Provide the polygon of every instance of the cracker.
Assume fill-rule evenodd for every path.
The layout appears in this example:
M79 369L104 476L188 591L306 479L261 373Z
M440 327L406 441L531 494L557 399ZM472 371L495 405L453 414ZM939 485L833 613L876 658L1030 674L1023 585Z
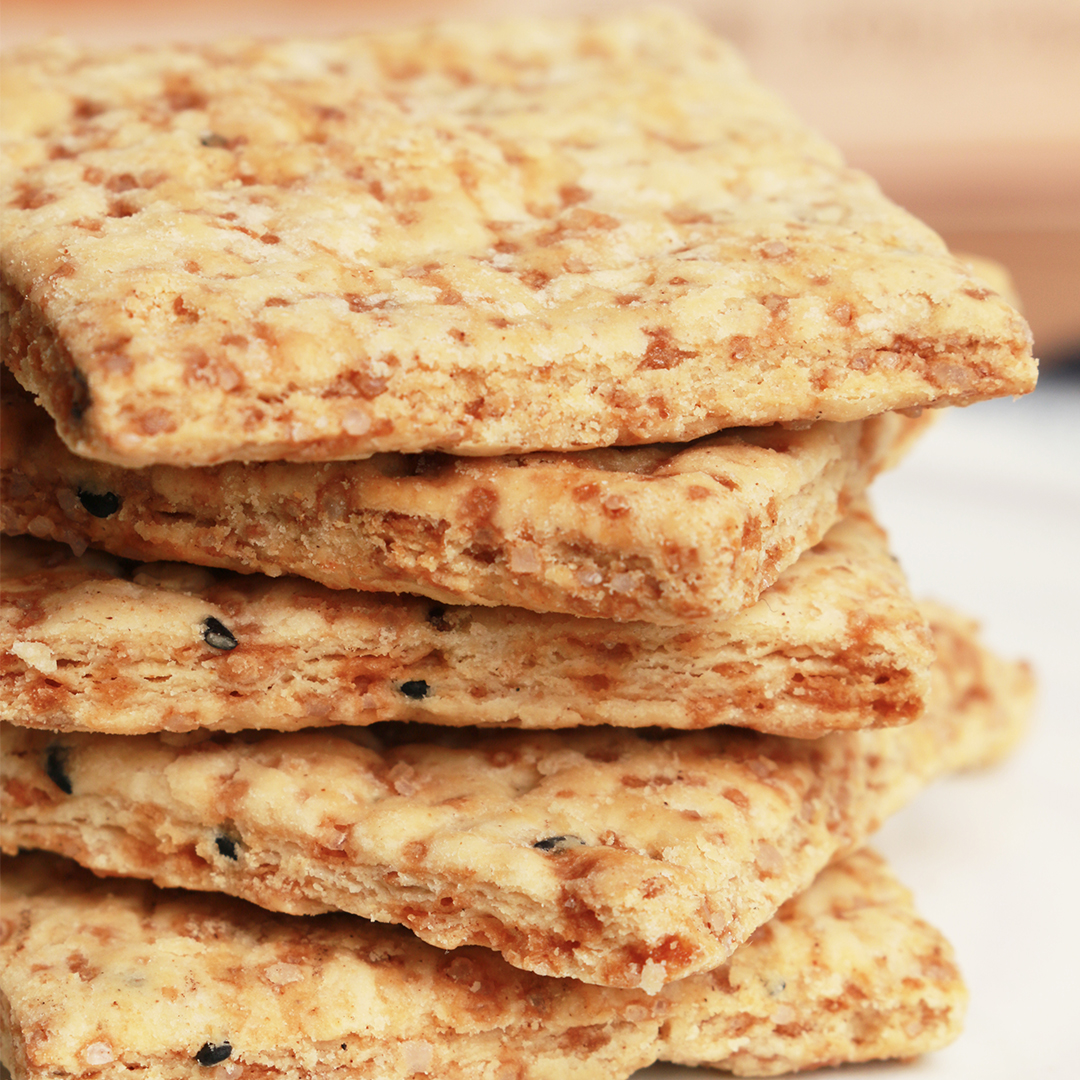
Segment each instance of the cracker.
M928 629L869 509L860 504L814 548L804 553L753 606L724 620L704 620L694 631L503 608L449 607L414 598L331 590L299 578L268 579L177 564L129 564L94 551L76 559L67 548L26 536L8 539L3 547L0 616L0 715L21 726L134 734L157 731L276 729L413 720L440 724L553 728L606 723L621 727L697 728L721 723L807 738L837 730L908 722L925 707L933 652Z
M967 998L947 941L914 913L910 897L877 855L861 851L826 871L718 970L681 981L656 996L521 973L483 949L463 948L445 955L402 931L335 914L305 920L269 913L232 899L161 890L139 882L101 882L67 864L38 854L4 862L0 988L9 1012L4 1058L16 1080L83 1077L89 1065L101 1080L149 1075L162 1079L206 1073L197 1057L229 1054L212 1074L228 1080L256 1073L287 1080L345 1074L352 1080L396 1080L421 1073L449 1080L477 1078L616 1080L657 1059L709 1064L740 1074L768 1074L843 1062L910 1056L944 1045L957 1035Z
M3 395L3 529L67 542L79 551L89 544L128 558L190 562L276 576L293 573L336 588L417 593L447 603L515 606L531 610L667 624L730 614L751 604L801 552L818 541L880 469L894 462L927 422L892 413L846 424L822 422L800 431L761 427L713 436L691 444L475 459L433 455L380 455L362 462L229 464L201 470L160 465L133 471L76 457L57 438L47 415L8 379Z
M689 733L592 728L553 732L484 732L397 725L282 734L126 736L40 732L2 725L0 840L4 851L36 846L66 854L96 871L240 895L268 908L300 914L336 909L410 926L421 938L444 948L478 943L500 951L515 967L597 983L656 991L667 982L715 967L832 859L861 845L868 833L938 773L986 761L1013 742L1028 705L1030 676L980 650L965 623L936 621L942 647L931 708L923 719L902 727L839 733L806 742L721 728Z
M948 251L932 231L898 208L750 76L731 48L676 12L648 12L600 21L537 21L449 25L323 41L241 42L99 51L52 40L8 56L3 165L5 360L45 403L75 452L124 465L206 465L228 460L327 460L436 449L471 455L687 440L727 427L812 419L850 420L897 408L960 403L1031 390L1036 375L1026 323Z

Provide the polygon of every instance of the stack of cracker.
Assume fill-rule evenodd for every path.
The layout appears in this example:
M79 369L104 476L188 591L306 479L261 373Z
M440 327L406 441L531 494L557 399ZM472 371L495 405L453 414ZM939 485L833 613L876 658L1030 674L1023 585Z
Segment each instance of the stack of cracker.
M2 842L6 861L2 925L3 1060L14 1077L613 1079L660 1059L756 1075L928 1051L957 1034L965 996L950 950L864 840L936 774L993 761L1015 740L1031 692L1027 670L989 655L961 616L913 601L863 496L874 475L899 459L927 423L923 409L1030 391L1035 375L1025 324L1005 301L751 80L729 48L683 17L657 12L605 21L450 25L329 41L241 42L99 53L56 41L10 55L4 73L4 529Z

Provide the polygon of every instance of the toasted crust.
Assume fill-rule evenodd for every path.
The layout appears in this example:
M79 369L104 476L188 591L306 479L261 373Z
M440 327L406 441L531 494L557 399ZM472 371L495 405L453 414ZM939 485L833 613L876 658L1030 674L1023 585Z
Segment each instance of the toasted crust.
M7 59L3 171L5 360L51 411L65 440L79 454L125 465L205 465L227 460L333 460L386 451L486 454L687 440L727 427L821 418L846 421L892 409L961 403L1032 390L1036 374L1026 324L927 228L897 207L749 77L741 61L702 27L676 14L651 12L607 20L440 26L330 41L242 42L97 52L56 41L20 50Z
M66 547L22 536L4 541L0 614L0 713L21 726L131 734L160 731L275 729L414 720L440 724L553 728L600 724L694 728L722 723L808 739L835 730L909 722L924 710L933 653L930 634L880 531L863 505L803 554L750 609L695 630L537 614L509 608L448 607L417 599L331 590L298 578L266 579L175 564L128 564L94 551L76 559Z
M944 646L935 686L928 715L904 727L840 733L807 742L724 729L682 734L597 728L547 733L416 730L415 724L270 735L118 736L37 732L3 725L2 848L42 847L68 855L98 871L241 895L271 909L302 913L339 909L410 926L421 938L442 947L485 944L526 970L654 991L667 982L715 967L832 859L861 845L867 834L939 772L988 760L1015 739L1030 697L1030 678L1022 668L995 660L969 636L970 627L936 620L937 633L964 639Z
M343 1074L353 1080L398 1080L420 1072L451 1080L492 1076L493 1064L518 1080L618 1080L657 1058L713 1065L740 1074L763 1075L848 1061L911 1056L951 1042L960 1028L966 995L946 940L913 913L910 897L876 855L861 851L826 871L717 971L682 981L655 996L524 974L485 950L466 947L445 955L397 928L373 925L349 916L329 915L304 920L265 912L236 900L156 889L142 882L102 882L52 857L26 855L4 862L0 988L8 1009L4 1060L17 1080L84 1076L88 1063L101 1080L204 1075L195 1057L206 1045L231 1048L219 1072L226 1080L249 1073L292 1080Z
M752 603L801 552L817 543L880 469L895 462L928 421L892 413L846 424L819 423L799 432L775 428L742 429L689 444L480 459L390 455L345 464L235 463L201 470L161 466L130 470L77 458L56 436L48 417L8 377L3 393L3 529L67 542L80 551L89 543L130 559L182 561L272 575L297 574L335 588L418 593L446 603L493 605L671 625L734 613Z

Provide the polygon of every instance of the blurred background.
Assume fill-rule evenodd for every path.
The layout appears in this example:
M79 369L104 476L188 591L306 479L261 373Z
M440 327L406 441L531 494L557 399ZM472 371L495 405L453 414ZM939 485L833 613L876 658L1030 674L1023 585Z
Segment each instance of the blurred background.
M851 163L873 174L888 194L936 228L955 250L994 257L1008 266L1021 295L1044 369L1080 374L1080 32L1079 0L669 0L670 5L690 10L739 46L761 79L782 93L809 122L843 149ZM519 13L606 12L636 6L623 0L186 0L182 4L153 5L143 0L4 0L0 14L0 42L5 48L55 32L91 44L204 39L222 35L316 34L444 17L486 17Z

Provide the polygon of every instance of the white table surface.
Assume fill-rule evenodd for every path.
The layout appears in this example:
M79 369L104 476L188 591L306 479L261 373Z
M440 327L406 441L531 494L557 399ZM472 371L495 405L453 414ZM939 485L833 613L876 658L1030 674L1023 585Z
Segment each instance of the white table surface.
M874 505L917 596L933 596L981 619L986 641L1004 655L1029 659L1035 667L1040 694L1031 734L1011 759L992 771L941 780L884 826L873 841L915 893L918 909L952 941L972 996L964 1034L953 1046L912 1063L844 1067L813 1073L820 1080L1040 1080L1080 1076L1077 1029L1080 1024L1080 645L1080 379L1044 379L1036 393L1018 401L997 401L948 412L896 470L874 483ZM635 1074L634 1080L692 1080L715 1072L658 1065Z

